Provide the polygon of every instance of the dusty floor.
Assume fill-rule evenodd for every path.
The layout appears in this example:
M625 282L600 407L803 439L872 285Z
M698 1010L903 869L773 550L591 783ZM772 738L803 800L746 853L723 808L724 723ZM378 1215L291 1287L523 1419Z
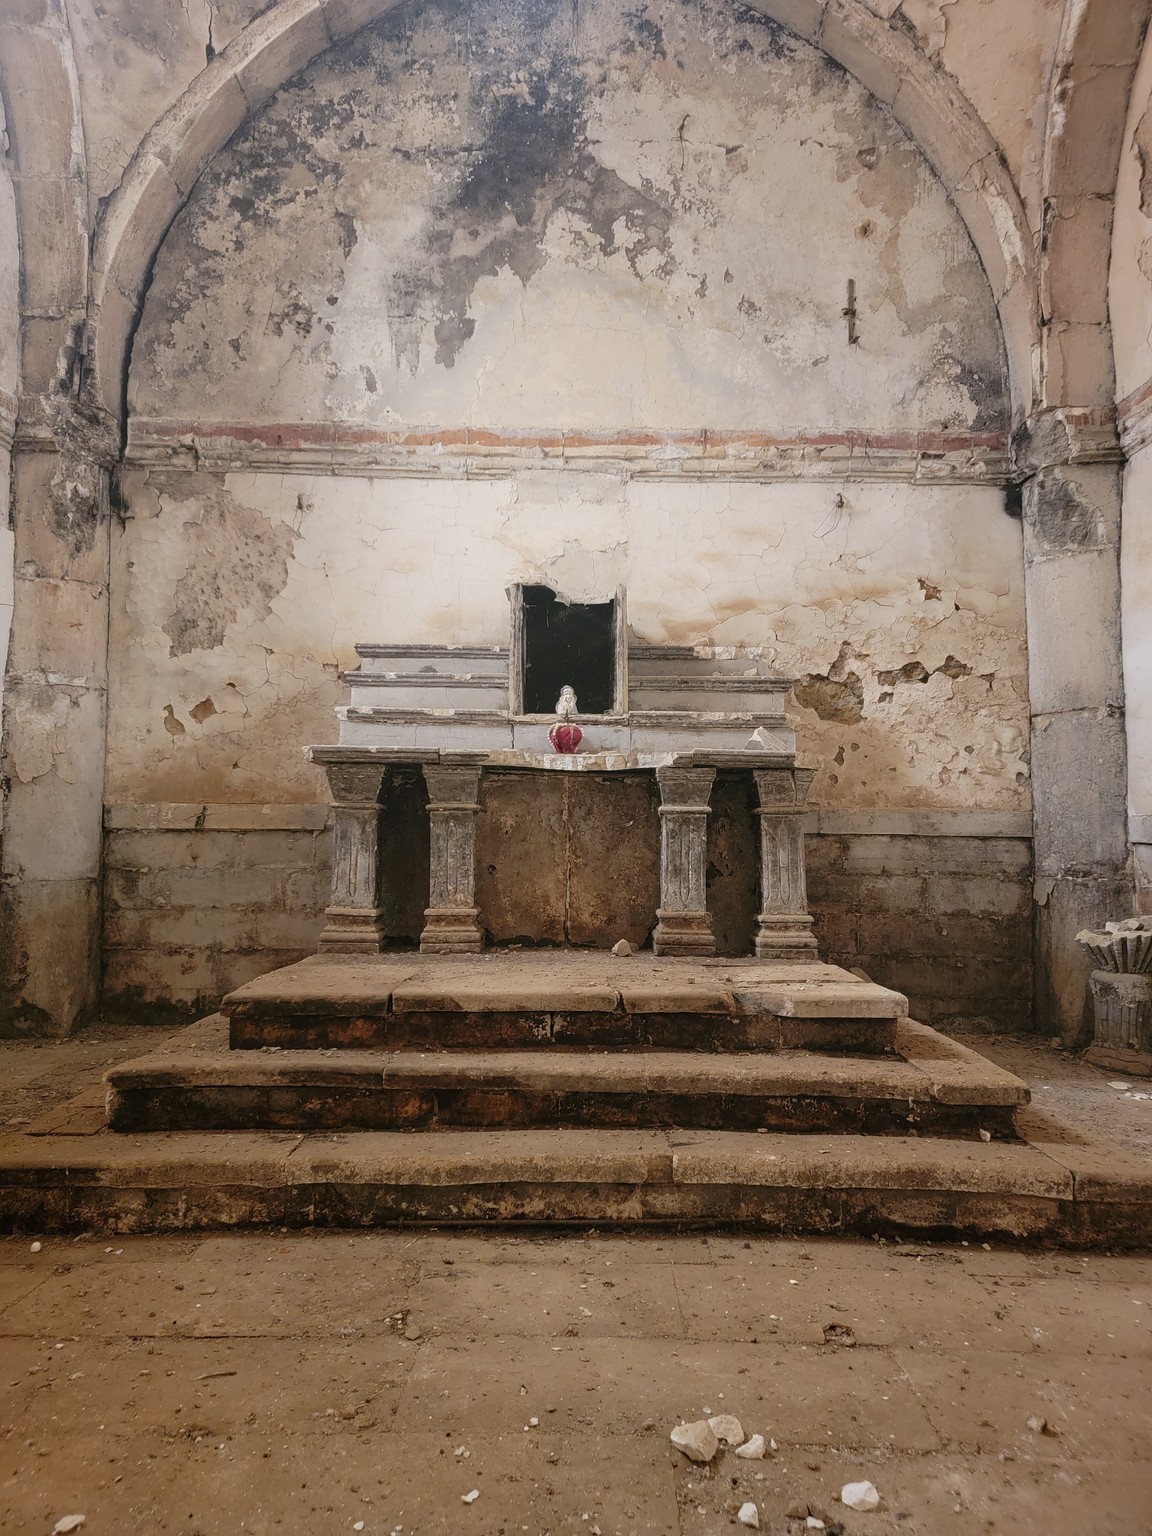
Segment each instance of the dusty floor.
M497 1236L429 1231L115 1239L0 1239L0 1531L49 1534L61 1516L85 1514L84 1533L396 1533L709 1536L736 1529L739 1505L756 1502L762 1531L797 1536L816 1530L787 1513L807 1505L849 1535L1149 1536L1152 1531L1152 1258L1023 1253L993 1249L684 1235ZM1109 1077L1039 1043L982 1037L969 1042L1030 1081L1038 1106L1143 1151L1152 1151L1152 1102L1109 1088ZM21 1124L89 1085L101 1067L154 1046L168 1031L104 1028L52 1046L0 1045L0 1123ZM709 1412L733 1412L780 1447L766 1462L740 1460L729 1450L701 1470L669 1446L670 1427ZM854 1514L836 1502L843 1483L864 1477L881 1490L880 1511ZM855 1345L824 1340L830 1326L850 1329Z
M86 1514L85 1536L131 1533L465 1533L469 1536L658 1533L701 1536L735 1529L739 1504L756 1502L762 1531L809 1535L786 1511L807 1504L852 1535L1145 1536L1152 1528L1152 1260L919 1246L687 1236L489 1237L438 1232L225 1235L191 1239L47 1239L35 1255L27 1238L0 1240L0 1530L48 1534L63 1515ZM711 1412L731 1412L780 1447L763 1463L722 1452L710 1468L694 1467L668 1444L672 1425ZM843 1483L864 1477L883 1495L879 1512L854 1514L836 1503ZM851 1330L856 1345L823 1342L830 1324Z

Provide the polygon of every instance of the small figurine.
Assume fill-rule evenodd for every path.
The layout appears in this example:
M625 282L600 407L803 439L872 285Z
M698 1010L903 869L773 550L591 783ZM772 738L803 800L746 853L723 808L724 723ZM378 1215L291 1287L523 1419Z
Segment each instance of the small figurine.
M578 750L582 737L582 732L577 725L570 723L570 716L577 712L577 701L573 688L569 685L564 685L556 705L557 722L549 729L549 740L555 752L565 755L573 754Z

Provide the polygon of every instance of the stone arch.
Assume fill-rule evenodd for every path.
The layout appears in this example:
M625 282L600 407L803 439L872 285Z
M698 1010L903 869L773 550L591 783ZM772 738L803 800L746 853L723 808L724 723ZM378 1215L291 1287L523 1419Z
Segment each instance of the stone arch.
M0 82L15 194L17 234L21 255L20 311L22 338L18 388L23 397L48 394L59 380L62 349L67 349L85 316L88 245L87 174L77 72L71 32L64 0L42 0L41 4L15 8L0 17Z
M209 66L145 137L97 225L93 261L89 351L93 394L114 415L121 415L131 340L160 243L206 164L251 113L312 59L392 8L397 0L282 0L251 23ZM886 105L923 151L962 215L987 273L1001 319L1015 417L1025 419L1032 409L1037 326L1034 254L1020 197L993 139L971 105L904 33L852 0L752 0L758 10L825 51Z
M1108 287L1114 199L1130 91L1152 9L1151 0L1068 0L1050 85L1044 168L1044 215L1039 264L1041 335L1038 406L1049 411L1072 407L1109 414L1115 399L1115 373L1108 309Z

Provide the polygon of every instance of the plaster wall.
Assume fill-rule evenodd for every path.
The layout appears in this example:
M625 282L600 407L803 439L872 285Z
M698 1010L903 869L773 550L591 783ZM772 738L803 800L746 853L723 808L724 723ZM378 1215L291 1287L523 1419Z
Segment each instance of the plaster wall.
M1152 46L1146 41L1133 85L1124 135L1116 193L1109 298L1116 363L1119 425L1129 453L1123 480L1121 554L1123 660L1126 688L1129 832L1133 846L1138 909L1152 911L1152 708L1140 683L1152 661Z
M925 488L898 484L681 484L557 470L478 480L153 472L136 477L129 520L114 541L113 673L107 793L110 803L324 799L321 777L303 760L302 745L333 740L342 668L355 664L355 641L504 645L508 639L507 582L545 582L573 600L601 599L626 585L632 633L644 642L753 647L797 680L794 715L804 752L820 769L813 800L826 806L1027 810L1027 699L1019 524L1004 514L1002 492L982 487Z
M20 250L14 191L7 161L0 157L0 740L2 744L4 685L14 601L14 537L11 524L11 447L19 382L19 296ZM3 110L0 106L0 144L4 141ZM3 800L0 796L0 827L2 831Z
M624 16L602 0L581 7L576 28L567 5L479 0L464 12L441 0L387 17L314 63L247 123L202 177L162 247L134 349L130 401L137 418L194 426L235 420L292 423L338 420L389 429L427 427L603 432L770 427L779 431L997 429L1005 425L1003 364L995 308L965 228L919 152L887 112L827 56L745 9L658 0ZM854 282L859 342L851 346L844 310Z
M1133 84L1121 153L1115 203L1109 287L1109 301L1116 368L1117 399L1122 402L1139 391L1152 377L1152 46L1146 41Z
M1020 528L997 485L1007 413L996 309L965 229L920 155L888 113L824 55L743 10L656 3L624 16L604 3L568 8L482 3L403 10L318 60L251 119L205 173L161 249L134 349L124 522L113 530L105 903L108 994L125 1006L199 1007L245 976L314 946L327 881L326 788L301 748L332 739L356 640L506 645L508 582L545 582L575 601L627 589L631 632L646 642L751 647L797 681L791 709L824 811L911 817L895 839L867 827L814 839L814 903L829 954L909 981L923 1015L1020 1021L1028 986L1028 703ZM928 824L941 814L958 833L945 879ZM848 279L855 284L859 341L848 340Z
M1126 467L1124 477L1122 556L1122 628L1125 677L1130 680L1127 692L1129 831L1133 846L1139 911L1152 912L1152 753L1152 710L1141 687L1131 683L1144 677L1152 661L1152 447L1145 447L1133 455Z

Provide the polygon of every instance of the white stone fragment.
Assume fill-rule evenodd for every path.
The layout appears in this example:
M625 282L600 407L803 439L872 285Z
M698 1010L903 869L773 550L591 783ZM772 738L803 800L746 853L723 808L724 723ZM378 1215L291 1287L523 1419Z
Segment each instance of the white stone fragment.
M635 952L634 947L627 939L621 939L612 948L612 954L623 957L631 956Z
M1111 1088L1120 1091L1127 1091L1129 1086L1126 1082L1112 1081L1107 1084Z
M53 1528L52 1536L64 1536L81 1528L86 1522L86 1516L82 1514L71 1514L62 1517L57 1521Z
M719 1443L715 1434L707 1421L702 1420L687 1424L681 1424L674 1427L670 1436L672 1444L692 1460L703 1463L711 1461L719 1449Z
M763 1459L766 1449L766 1444L763 1436L759 1434L754 1434L743 1444L738 1446L736 1450L736 1456L746 1459Z
M735 1416L728 1414L721 1414L710 1418L707 1423L719 1441L724 1445L737 1447L741 1446L745 1439L745 1434L741 1423Z
M759 1529L759 1517L757 1505L752 1502L746 1502L739 1509L737 1518L742 1525L755 1529Z
M461 1502L470 1505L476 1501L480 1495L480 1490L474 1489L461 1497Z
M40 1241L34 1241L30 1246L30 1251L33 1253L39 1253L42 1249L42 1245ZM73 1529L75 1527L69 1527L69 1529ZM69 1519L74 1517L65 1517Z
M825 1529L825 1522L820 1518L813 1516L807 1516L805 1523L807 1528L814 1530L821 1530Z
M366 1522L363 1520L354 1522L352 1527L353 1531L359 1532L364 1530Z
M868 1480L845 1484L841 1491L841 1502L851 1509L860 1512L867 1512L877 1510L881 1499L876 1488Z

